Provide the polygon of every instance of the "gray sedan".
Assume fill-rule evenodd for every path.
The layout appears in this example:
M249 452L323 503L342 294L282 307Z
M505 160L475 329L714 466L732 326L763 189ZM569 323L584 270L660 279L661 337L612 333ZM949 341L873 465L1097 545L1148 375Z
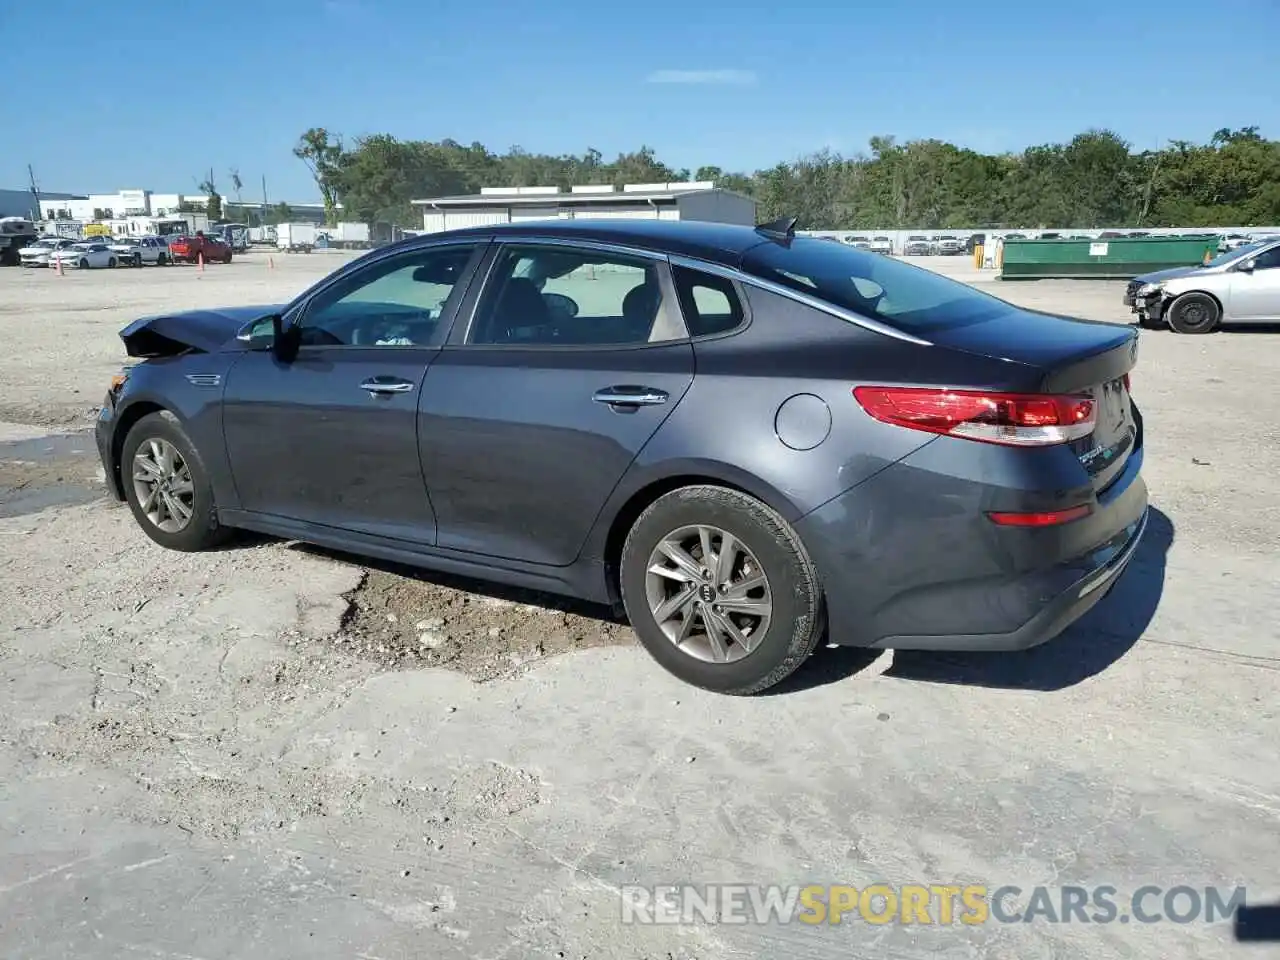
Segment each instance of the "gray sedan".
M1018 650L1052 638L1103 598L1134 554L1146 522L1142 420L1128 393L1138 334L1130 328L1033 313L890 257L794 235L794 220L753 228L659 221L547 221L433 234L377 250L347 265L287 305L173 311L137 320L121 333L127 353L142 360L113 381L98 419L97 438L109 486L152 540L175 551L209 548L240 527L427 568L571 595L624 609L645 648L673 674L704 688L741 695L776 685L820 644L943 649Z

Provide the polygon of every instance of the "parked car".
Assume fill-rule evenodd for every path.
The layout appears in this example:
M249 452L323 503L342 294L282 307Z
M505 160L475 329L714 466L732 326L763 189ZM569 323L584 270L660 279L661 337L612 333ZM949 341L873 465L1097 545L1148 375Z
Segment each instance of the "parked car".
M1280 322L1280 239L1256 243L1225 252L1204 265L1159 271L1134 278L1126 287L1125 299L1144 327L1161 327L1167 325L1178 333L1199 334L1212 332L1222 323Z
M148 264L164 266L169 262L169 246L163 238L151 236L129 237L120 238L110 246L123 263L136 267Z
M81 269L102 268L115 268L118 264L118 257L103 240L92 240L79 242L52 252L49 257L49 266L56 266L60 263L64 268L74 266Z
M20 251L34 244L39 238L39 231L34 222L25 218L16 216L0 216L0 266L16 266L20 264Z
M196 263L203 257L204 262L214 262L231 263L233 255L231 247L224 241L216 237L198 231L194 236L181 236L170 239L168 246L170 258L176 262Z
M884 255L891 255L893 251L892 241L890 237L881 235L873 237L870 243L870 251Z
M1248 236L1240 234L1228 234L1220 237L1218 249L1220 253L1224 253L1236 250L1249 244L1254 241Z
M964 253L964 246L963 242L953 235L940 235L934 243L934 252L938 255L952 256Z
M904 254L908 256L919 255L929 255L931 248L930 241L924 235L909 235L904 246Z
M1030 312L932 272L846 246L794 235L794 221L756 228L673 221L555 221L505 224L427 235L365 254L284 305L167 312L135 321L120 333L128 355L141 360L112 381L95 428L109 488L153 541L176 551L210 548L241 527L390 560L578 596L624 609L645 648L676 677L711 690L745 695L777 684L819 645L1017 650L1048 640L1100 601L1133 555L1147 520L1141 418L1127 391L1139 336L1134 328Z
M866 236L858 235L847 235L843 238L843 242L856 248L866 250L870 249L870 241Z
M58 237L43 237L32 244L24 247L18 251L19 261L22 267L47 267L50 263L50 257L54 252L65 249L73 245L76 241L70 238Z

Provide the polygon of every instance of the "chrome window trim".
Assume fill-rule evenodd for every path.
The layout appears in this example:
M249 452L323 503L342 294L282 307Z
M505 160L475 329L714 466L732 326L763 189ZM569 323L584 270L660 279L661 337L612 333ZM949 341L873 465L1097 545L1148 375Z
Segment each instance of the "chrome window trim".
M808 306L870 331L920 346L933 346L931 342L840 307L819 298L807 295L793 289L730 267L689 257L672 255L669 259L672 265L698 270L739 282L744 285L752 286Z
M659 261L670 260L669 254L649 248L634 246L618 242L541 235L536 233L522 234L512 234L502 233L492 235L491 240L496 244L510 246L535 245L542 246L546 245L571 247L591 250L604 253L615 253L626 256L634 256Z

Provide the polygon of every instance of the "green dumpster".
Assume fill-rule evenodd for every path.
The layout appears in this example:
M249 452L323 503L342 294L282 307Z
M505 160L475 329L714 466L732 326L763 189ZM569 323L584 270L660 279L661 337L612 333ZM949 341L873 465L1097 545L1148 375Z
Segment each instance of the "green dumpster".
M1145 273L1175 267L1197 265L1217 254L1217 237L1150 237L1098 240L1004 240L1001 280L1063 278L1100 279L1129 279Z

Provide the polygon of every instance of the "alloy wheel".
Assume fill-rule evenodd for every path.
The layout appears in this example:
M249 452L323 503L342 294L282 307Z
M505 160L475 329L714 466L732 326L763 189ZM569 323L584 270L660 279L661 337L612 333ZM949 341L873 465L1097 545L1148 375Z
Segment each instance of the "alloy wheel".
M758 560L740 540L718 527L707 525L683 526L664 537L652 551L646 571L645 590L650 611L661 630L676 647L699 660L716 663L731 663L749 655L764 637L769 627L773 606L768 578Z
M178 533L187 527L194 513L194 488L188 464L174 445L165 439L155 438L143 441L134 455L132 476L136 498L143 514L158 528L167 533Z

